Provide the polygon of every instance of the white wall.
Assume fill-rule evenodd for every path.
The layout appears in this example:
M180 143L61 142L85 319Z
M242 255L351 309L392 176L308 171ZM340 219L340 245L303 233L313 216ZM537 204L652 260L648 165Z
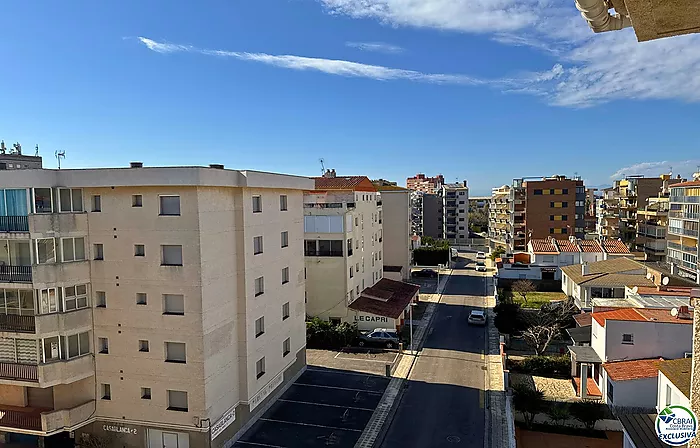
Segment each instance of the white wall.
M404 280L410 278L410 249L409 249L411 233L410 226L411 219L410 214L410 202L409 191L405 190L387 190L381 192L382 206L382 233L383 231L382 242L384 251L383 256L383 265L399 266L403 267L402 274Z
M596 352L601 359L601 360L605 361L606 349L606 335L605 328L598 324L598 322L594 319L592 319L591 334L591 346Z
M630 407L641 407L652 408L656 405L657 387L657 381L656 377L624 381L612 381L613 389L613 398L612 403L607 395L608 379L607 372L603 372L603 382L601 385L601 390L604 396L604 400L608 405Z
M605 352L606 358L600 357L605 361L628 360L661 357L671 359L683 357L685 352L692 352L692 338L693 326L689 324L677 324L646 322L608 320L605 327L606 339ZM622 337L624 333L633 334L634 344L622 344Z
M656 406L657 412L659 412L669 405L681 405L690 408L690 400L659 370L657 388L657 399ZM670 403L667 403L667 391L670 390Z
M541 271L539 267L535 268L522 268L512 269L503 267L498 272L499 278L510 279L518 279L541 280Z

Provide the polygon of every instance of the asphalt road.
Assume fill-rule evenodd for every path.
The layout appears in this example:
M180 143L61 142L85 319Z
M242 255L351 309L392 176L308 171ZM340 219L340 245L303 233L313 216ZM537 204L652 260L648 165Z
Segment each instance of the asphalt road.
M486 331L484 327L468 326L467 320L470 310L485 307L486 279L485 274L474 271L472 262L469 269L464 269L464 262L454 271L445 289L441 303L437 306L430 330L422 351L411 372L407 386L395 415L381 446L387 448L426 447L484 447L485 413L484 409L486 370L484 355L486 351Z

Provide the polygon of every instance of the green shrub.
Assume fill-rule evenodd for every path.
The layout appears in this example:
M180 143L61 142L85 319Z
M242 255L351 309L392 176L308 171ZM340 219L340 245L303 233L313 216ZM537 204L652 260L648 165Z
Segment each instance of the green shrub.
M345 322L335 325L330 322L315 317L306 321L307 331L307 346L310 348L340 348L350 345L357 336L358 332L356 324L350 324Z
M523 372L538 376L543 376L547 377L554 376L568 376L571 366L571 361L568 355L559 355L551 356L541 355L539 356L532 356L525 359L521 366Z
M569 404L564 402L557 402L548 407L545 411L547 415L556 425L563 426L564 421L570 417Z
M596 422L606 417L607 414L602 404L591 401L579 401L570 405L570 412L572 416L583 423L588 430L593 430L595 426Z
M521 412L525 420L526 427L531 427L536 415L544 410L545 405L543 392L539 390L530 388L527 384L519 383L512 387L514 392L513 399L513 403L515 410Z
M518 335L527 328L527 324L522 313L520 305L512 303L501 302L493 308L496 314L494 320L494 324L501 334Z

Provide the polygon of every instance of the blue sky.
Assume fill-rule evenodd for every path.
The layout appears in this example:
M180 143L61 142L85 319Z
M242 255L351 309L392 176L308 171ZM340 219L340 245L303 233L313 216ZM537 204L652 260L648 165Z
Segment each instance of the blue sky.
M638 44L632 30L596 35L590 32L570 1L538 0L273 0L188 2L123 0L119 2L2 2L0 12L7 26L0 44L0 99L0 136L8 144L19 140L27 153L38 143L47 167L55 166L54 150L66 150L65 167L126 166L131 159L157 165L224 163L228 167L317 175L321 156L340 174L363 174L400 181L417 172L442 173L449 180L468 179L473 194L483 194L514 177L578 173L591 185L607 184L622 173L655 175L670 170L688 176L699 162L700 41L697 34Z

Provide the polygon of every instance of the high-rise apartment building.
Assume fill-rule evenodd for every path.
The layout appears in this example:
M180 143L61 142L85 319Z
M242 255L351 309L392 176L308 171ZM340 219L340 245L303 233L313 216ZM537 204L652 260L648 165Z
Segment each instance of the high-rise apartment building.
M489 202L488 215L489 216L488 223L489 246L492 250L498 247L508 248L512 241L512 228L510 222L510 186L504 185L492 189L492 194Z
M421 207L421 217L420 215L422 233L419 235L440 239L445 238L444 228L445 214L443 199L441 195L435 194L428 194L420 193Z
M645 253L648 260L653 261L664 261L665 259L669 206L670 185L677 184L683 179L671 179L670 175L661 175L662 185L656 196L647 197L644 207L638 200L638 208L636 212L636 238L635 240L636 250Z
M467 186L467 181L460 183L454 183L442 185L439 194L442 201L443 232L444 238L451 242L458 244L466 244L469 237L469 190Z
M416 176L408 178L406 183L408 190L419 191L424 193L433 194L437 193L440 188L445 182L443 175L439 174L434 177L426 177L425 174L419 173Z
M667 238L667 262L672 263L672 272L700 284L700 270L698 265L700 221L700 173L695 173L693 181L677 183L670 187Z
M490 196L473 196L469 198L469 206L470 226L477 228L476 232L483 232L487 231L488 225L488 215L489 205L491 198Z
M0 440L5 443L19 442L45 447L73 436L78 440L109 438L115 446L134 448L177 448L221 447L305 366L305 328L303 234L303 191L315 188L312 179L251 171L225 170L223 166L148 168L134 162L131 168L5 171L0 177L0 305Z
M410 190L393 185L383 185L375 181L374 183L379 193L378 205L383 208L379 214L379 223L383 226L378 240L383 246L383 264L384 276L398 281L410 279L411 253L410 249L411 227L411 219Z

